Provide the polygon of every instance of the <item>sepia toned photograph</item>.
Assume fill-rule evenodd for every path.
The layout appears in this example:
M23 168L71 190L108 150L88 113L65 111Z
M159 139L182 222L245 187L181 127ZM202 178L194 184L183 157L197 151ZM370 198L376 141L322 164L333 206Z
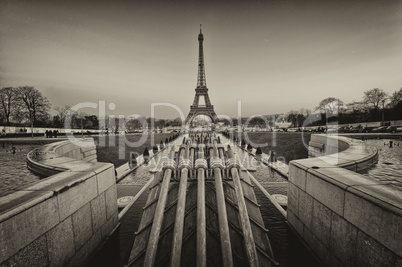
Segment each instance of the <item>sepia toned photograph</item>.
M402 267L402 0L253 0L247 1L141 0L0 0L0 267L69 267L197 266L299 267L303 266Z

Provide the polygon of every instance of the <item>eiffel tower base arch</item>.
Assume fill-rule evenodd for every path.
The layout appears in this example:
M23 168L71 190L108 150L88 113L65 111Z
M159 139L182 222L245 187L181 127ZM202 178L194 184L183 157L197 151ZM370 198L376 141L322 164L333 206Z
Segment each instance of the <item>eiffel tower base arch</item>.
M212 107L208 107L202 108L204 107L199 107L195 108L191 107L191 109L185 121L186 126L187 125L190 125L194 118L200 115L204 115L209 117L213 123L215 123L217 118L217 116L215 112Z

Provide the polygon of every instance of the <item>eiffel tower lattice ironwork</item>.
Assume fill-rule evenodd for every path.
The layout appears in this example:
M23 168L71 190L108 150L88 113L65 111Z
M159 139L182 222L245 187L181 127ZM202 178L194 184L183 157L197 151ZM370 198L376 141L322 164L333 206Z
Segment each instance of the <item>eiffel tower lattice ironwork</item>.
M214 110L214 106L211 103L208 94L208 89L206 85L205 70L204 61L203 46L203 42L204 38L200 27L200 32L198 36L199 46L199 56L198 71L197 86L195 90L196 92L194 100L193 105L190 106L190 111L186 119L186 124L191 122L196 116L201 115L205 115L211 118L214 123L217 116ZM200 97L204 97L205 105L200 105Z

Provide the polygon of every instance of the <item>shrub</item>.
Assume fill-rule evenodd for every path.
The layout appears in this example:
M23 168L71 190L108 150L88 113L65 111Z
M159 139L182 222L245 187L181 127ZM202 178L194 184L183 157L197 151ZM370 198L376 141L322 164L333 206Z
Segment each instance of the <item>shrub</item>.
M135 153L130 153L130 159L131 165L136 165L137 163L137 158L136 160L137 153L133 152Z
M147 157L149 157L149 152L147 147L145 147L143 154L144 158Z
M160 146L160 150L164 149L164 144L161 139L160 143L159 148Z

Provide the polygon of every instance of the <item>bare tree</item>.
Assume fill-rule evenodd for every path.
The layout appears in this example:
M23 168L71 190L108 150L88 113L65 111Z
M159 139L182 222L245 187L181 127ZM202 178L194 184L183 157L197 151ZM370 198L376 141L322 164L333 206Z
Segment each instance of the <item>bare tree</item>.
M38 118L43 117L47 117L51 105L47 98L42 95L42 93L33 87L29 86L23 86L18 88L18 98L20 98L24 104L25 108L27 112L27 116L31 124L32 129L34 124Z
M301 113L299 114L305 115L303 116L307 117L311 114L311 110L309 109L301 108L299 112Z
M0 109L0 122L3 122L4 120L4 116L3 111L4 110Z
M29 119L29 117L27 109L26 110L25 105L21 99L17 99L19 100L15 103L15 107L12 111L12 117L13 121L19 124L21 124Z
M57 112L58 117L59 116L61 126L62 125L64 125L66 117L68 112L71 107L72 106L66 105L63 107L58 107L54 108Z
M299 111L292 110L286 115L287 117L287 121L292 123L293 127L300 127L303 122L306 118L303 112L305 112L304 109Z
M317 108L318 109L322 111L325 111L333 115L337 113L338 113L339 109L345 104L340 99L332 97L328 97L328 98L323 99L319 104Z
M0 90L0 101L1 107L5 116L7 125L10 125L10 118L13 112L13 110L15 110L18 99L17 96L17 91L15 88L11 87L5 87Z
M370 106L371 104L374 109L379 109L380 105L381 102L386 100L388 96L388 94L382 89L377 88L373 88L364 92L364 103L369 106Z
M387 105L392 108L393 108L399 104L402 100L402 88L400 88L400 90L394 92L390 97L390 103Z
M353 102L346 104L347 110L346 108L346 112L362 112L368 107L366 107L364 102L354 101Z

